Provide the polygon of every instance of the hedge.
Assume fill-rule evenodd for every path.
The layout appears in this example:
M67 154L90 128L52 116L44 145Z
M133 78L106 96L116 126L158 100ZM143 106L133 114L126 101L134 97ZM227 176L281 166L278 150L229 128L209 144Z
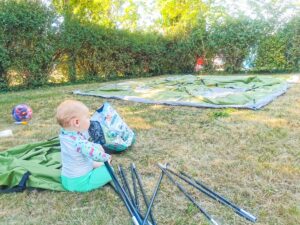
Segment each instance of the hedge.
M32 87L48 84L54 78L50 76L54 71L63 75L61 82L74 82L92 80L114 79L121 77L137 77L176 73L180 74L193 72L196 56L206 55L206 69L214 73L213 59L217 56L221 56L225 63L224 67L225 72L234 73L243 71L243 62L248 58L250 53L256 55L250 70L257 72L271 72L282 71L287 72L300 71L300 16L295 17L279 29L272 29L265 21L255 20L244 17L237 18L227 17L222 22L213 24L209 27L195 27L188 36L180 37L170 37L155 33L133 32L117 29L111 29L87 22L83 22L70 15L66 14L63 20L54 10L43 5L37 1L15 0L0 0L0 90L6 90L13 86Z

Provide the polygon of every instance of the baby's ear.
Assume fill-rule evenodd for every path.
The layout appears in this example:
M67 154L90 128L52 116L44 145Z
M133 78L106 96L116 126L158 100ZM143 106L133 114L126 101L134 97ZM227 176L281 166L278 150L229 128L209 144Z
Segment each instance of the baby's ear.
M73 127L78 127L80 122L79 123L79 119L78 118L74 118L70 120L70 125Z
M80 123L79 119L74 119L75 126L77 126L77 128L80 124Z

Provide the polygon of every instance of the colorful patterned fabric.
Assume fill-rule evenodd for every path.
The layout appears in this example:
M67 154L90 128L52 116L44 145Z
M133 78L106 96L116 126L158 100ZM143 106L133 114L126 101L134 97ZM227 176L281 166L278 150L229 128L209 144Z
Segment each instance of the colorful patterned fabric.
M135 134L127 125L109 103L105 102L102 107L95 112L91 119L91 125L89 129L89 134L93 142L101 144L106 151L112 153L121 152L125 150L133 144L135 140Z
M66 130L62 128L59 136L61 148L62 162L62 176L70 178L74 178L86 175L93 170L93 161L98 161L102 162L109 161L111 157L110 155L105 153L101 145L88 141L87 135L79 132L71 131Z

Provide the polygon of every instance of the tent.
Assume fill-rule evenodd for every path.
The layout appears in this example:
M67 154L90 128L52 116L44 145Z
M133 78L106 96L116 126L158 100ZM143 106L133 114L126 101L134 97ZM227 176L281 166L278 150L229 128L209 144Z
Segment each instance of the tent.
M60 145L58 139L17 146L5 151L0 152L0 185L1 187L0 192L7 188L11 188L20 185L24 185L20 189L27 187L46 189L58 191L64 191L60 181L61 168L60 153ZM24 182L22 182L22 177Z
M264 76L206 76L184 75L176 75L176 76L144 78L119 82L114 82L102 83L96 89L90 90L78 90L73 92L74 94L126 100L145 103L174 105L213 108L244 108L256 110L261 108L269 103L279 96L285 93L289 86L286 77Z

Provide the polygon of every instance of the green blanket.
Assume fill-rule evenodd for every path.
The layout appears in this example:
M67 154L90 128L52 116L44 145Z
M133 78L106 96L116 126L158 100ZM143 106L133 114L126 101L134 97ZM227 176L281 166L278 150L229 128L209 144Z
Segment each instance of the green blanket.
M28 171L31 173L27 182L27 187L46 189L58 191L64 191L60 181L60 172L61 165L60 154L60 150L59 139L54 139L56 140L47 141L24 145L18 146L15 147L0 153L0 186L7 187L12 187L18 185L24 174Z

